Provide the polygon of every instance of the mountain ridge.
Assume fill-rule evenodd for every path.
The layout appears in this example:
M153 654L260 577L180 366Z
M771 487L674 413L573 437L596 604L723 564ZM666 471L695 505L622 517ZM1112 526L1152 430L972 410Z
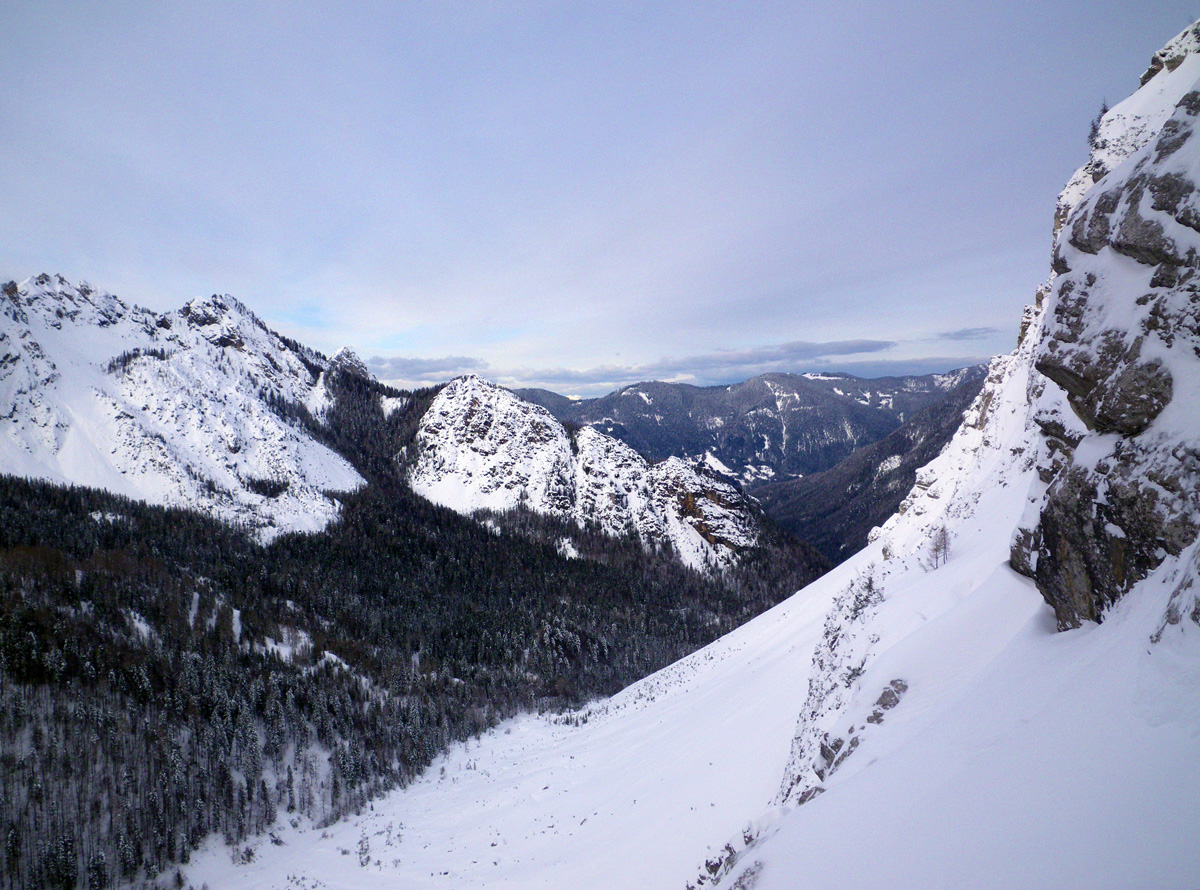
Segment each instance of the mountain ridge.
M422 495L462 513L511 510L520 507L573 520L578 526L595 525L611 536L633 533L648 546L669 546L688 565L697 569L730 567L747 550L758 545L763 519L760 510L729 480L699 461L671 457L652 464L621 441L588 426L570 432L547 410L472 374L452 380L439 394L420 421L407 471L410 485Z
M236 298L216 295L193 299L177 310L161 314L127 303L84 282L75 287L60 276L42 274L21 284L7 283L0 298L0 418L0 462L10 473L94 486L169 506L197 506L229 521L248 524L266 537L290 530L320 530L337 515L337 501L325 492L358 488L364 481L344 459L283 418L273 407L276 402L300 404L319 416L329 402L324 375L333 366L321 355L275 333Z
M623 441L654 462L670 456L701 457L709 453L745 485L826 470L862 446L874 442L896 429L915 411L944 397L949 391L967 379L981 379L985 370L980 365L947 373L904 377L862 378L840 373L766 374L735 384L703 387L659 381L632 384L595 399L572 400L546 390L514 390L519 395L548 409L564 422L592 426Z

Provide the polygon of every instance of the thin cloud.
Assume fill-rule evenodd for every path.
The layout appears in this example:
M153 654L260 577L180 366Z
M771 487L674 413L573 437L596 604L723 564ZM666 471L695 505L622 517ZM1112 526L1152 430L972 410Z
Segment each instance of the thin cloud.
M761 367L776 370L793 369L797 363L829 356L838 356L880 352L896 346L895 341L869 340L868 339L822 342L796 341L744 350L726 350L674 359L663 359L657 362L632 367L638 371L656 373L681 373L702 374Z
M933 338L938 340L961 341L978 340L987 338L1000 333L1000 329L993 327L972 327L937 333Z
M389 380L438 382L467 373L486 373L489 368L488 362L479 358L456 356L429 359L394 357L387 358L375 356L366 361L367 366L377 378Z
M795 372L807 365L828 363L841 357L880 353L898 345L893 341L859 339L823 342L795 341L741 350L722 350L689 356L664 358L653 362L625 365L600 365L588 369L546 368L493 369L483 360L457 356L429 359L384 358L374 357L367 364L378 377L403 384L437 382L466 373L480 373L508 386L567 389L575 393L594 393L645 380L664 380L705 385L728 383L772 372Z

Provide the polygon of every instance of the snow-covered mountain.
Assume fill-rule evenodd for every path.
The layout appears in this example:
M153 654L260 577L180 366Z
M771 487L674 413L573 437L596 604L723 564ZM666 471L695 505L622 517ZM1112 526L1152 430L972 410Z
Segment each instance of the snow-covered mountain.
M984 368L973 367L945 374L865 379L846 374L766 374L734 385L703 387L663 382L648 382L626 386L602 398L574 401L543 390L520 390L518 394L549 409L558 418L575 425L588 425L625 442L652 461L677 457L711 456L746 485L827 470L857 449L883 438L920 410L944 399L954 388L967 381L982 379Z
M358 362L349 352L330 360L272 332L242 304L226 295L192 300L179 310L160 315L83 284L73 285L58 276L42 275L19 284L8 283L0 296L0 472L101 488L157 504L197 508L227 521L243 523L267 539L282 531L322 529L338 512L332 492L354 490L364 482L347 461L280 416L271 403L301 404L319 418L330 405L325 373Z
M875 443L862 447L829 470L796 478L763 483L749 489L749 493L760 501L770 517L803 540L820 550L833 564L842 561L866 545L870 531L890 518L911 490L918 470L938 455L961 426L964 414L980 392L984 379L964 381L941 401L930 405L913 414L902 426Z
M719 641L579 714L519 718L451 752L421 780L358 818L324 831L288 828L244 867L216 848L195 860L188 879L227 886L342 886L776 888L843 886L863 888L995 887L1173 888L1200 885L1200 757L1200 495L1200 323L1199 136L1200 24L1167 45L1139 92L1105 116L1098 141L1110 151L1091 186L1073 180L1062 200L1052 277L1025 318L1019 349L993 362L982 392L947 448L921 471L900 512L873 533L866 549L789 600ZM356 872L345 857L356 843L366 851Z
M503 512L519 506L573 520L578 526L595 525L610 535L637 534L645 544L670 546L684 562L696 568L729 565L758 541L760 521L757 509L732 482L701 461L671 458L652 465L625 443L586 426L571 434L550 412L472 374L452 380L436 397L418 425L408 479L415 492L464 514L483 509Z

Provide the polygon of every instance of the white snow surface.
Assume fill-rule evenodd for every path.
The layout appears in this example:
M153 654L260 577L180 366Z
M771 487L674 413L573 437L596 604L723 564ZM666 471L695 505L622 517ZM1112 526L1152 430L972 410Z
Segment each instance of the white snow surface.
M480 510L506 511L522 504L535 511L561 516L581 525L594 524L612 536L634 531L644 543L655 546L670 545L686 564L698 569L729 565L758 539L759 520L754 508L735 486L701 459L670 458L653 466L626 444L591 427L580 428L573 439L548 411L472 374L452 380L437 396L419 424L416 440L417 456L408 477L415 492L465 515Z
M371 810L320 832L302 823L279 831L280 846L259 842L254 863L238 866L218 843L204 850L185 871L190 883L233 888L393 887L552 888L721 888L753 890L832 886L924 890L933 887L1032 888L1169 888L1200 887L1200 631L1190 619L1200 568L1200 541L1165 559L1096 624L1062 632L1033 583L1008 566L1010 539L1043 503L1048 447L1033 419L1052 414L1071 424L1062 394L1032 369L1047 321L1043 306L1015 353L994 361L982 391L948 448L922 471L902 507L851 560L740 629L603 702L561 717L528 715L509 721L478 740L454 747L415 784L374 804ZM1174 414L1195 412L1197 392L1189 376L1150 434L1175 437L1195 428ZM1075 424L1078 462L1110 444ZM1114 260L1107 294L1144 285ZM365 836L371 851L366 866L350 855Z
M1194 88L1200 73L1200 24L1193 24L1171 40L1157 55L1174 61L1175 68L1163 67L1138 90L1108 111L1100 120L1097 135L1088 161L1076 171L1060 195L1056 212L1056 229L1096 182L1115 169L1157 134L1185 94Z
M227 521L244 522L266 540L283 531L320 530L337 515L337 502L325 492L354 490L364 482L344 459L285 421L268 406L267 393L321 411L328 403L321 374L315 381L307 364L324 362L318 354L301 353L268 329L239 302L227 296L195 299L176 312L159 315L81 283L76 287L59 276L41 275L0 296L0 472L96 487L156 504L197 508ZM256 482L287 484L281 494L269 498L253 490Z

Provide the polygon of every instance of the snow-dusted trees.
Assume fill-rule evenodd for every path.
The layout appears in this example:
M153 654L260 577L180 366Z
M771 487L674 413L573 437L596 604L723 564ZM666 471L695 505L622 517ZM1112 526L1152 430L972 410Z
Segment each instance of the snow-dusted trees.
M115 886L166 872L212 832L235 844L266 828L285 811L331 820L424 768L450 741L469 737L520 709L566 703L614 691L710 640L774 602L765 589L737 587L735 579L707 579L660 554L645 554L635 541L579 537L587 558L567 559L535 536L497 535L395 487L348 498L342 522L321 536L283 536L268 548L201 516L140 505L106 494L0 477L0 888ZM307 641L282 652L284 639Z

